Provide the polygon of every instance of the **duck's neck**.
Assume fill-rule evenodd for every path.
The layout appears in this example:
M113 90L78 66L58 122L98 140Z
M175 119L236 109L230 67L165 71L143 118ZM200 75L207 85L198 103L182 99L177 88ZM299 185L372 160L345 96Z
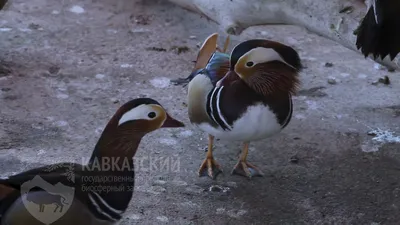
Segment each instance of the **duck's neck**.
M98 218L106 220L110 219L119 220L122 214L127 208L132 197L134 188L135 172L134 162L133 158L136 152L144 133L131 131L122 131L118 128L116 120L112 119L106 127L96 145L88 164L84 165L84 170L82 174L82 182L89 188L81 191L87 192L90 197L88 207ZM104 189L97 189L101 187Z
M127 163L132 164L133 160L140 142L144 135L144 133L138 132L126 134L122 132L112 128L117 127L112 124L108 124L101 136L95 147L87 166L100 166L100 168L107 167L107 164L111 163L120 166Z
M141 140L141 136L136 138L131 138L129 141L125 138L118 138L111 140L103 145L101 145L103 141L99 142L96 146L94 150L88 163L88 166L95 164L95 163L100 166L106 166L106 164L113 163L119 165L127 163L123 161L132 161Z

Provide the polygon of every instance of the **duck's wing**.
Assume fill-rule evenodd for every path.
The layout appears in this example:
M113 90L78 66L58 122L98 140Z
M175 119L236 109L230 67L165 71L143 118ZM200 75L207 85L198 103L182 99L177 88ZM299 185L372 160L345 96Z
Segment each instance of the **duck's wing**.
M195 65L190 75L186 78L180 78L173 80L171 80L171 82L177 85L189 83L196 75L206 67L214 53L217 51L217 45L218 33L214 33L207 37L202 46L201 46L195 62Z
M226 53L228 49L230 41L230 36L228 35L226 39L224 44L224 48L222 50L218 47L217 46L217 51L221 52Z
M0 10L2 10L6 4L7 4L8 0L0 0Z
M57 183L61 183L67 186L74 186L74 180L80 173L76 171L82 169L82 165L71 163L59 163L46 166L36 168L16 174L4 179L0 179L0 222L2 219L3 215L14 202L21 196L21 192L23 188L23 185L27 185L30 188L29 191L42 191L41 185L48 183L52 185L56 185ZM70 176L74 176L73 180Z
M33 179L38 176L47 182L54 185L59 182L61 182L67 185L72 183L70 176L79 176L79 170L82 170L83 166L79 164L71 163L59 163L36 168L13 175L5 179L0 179L0 185L6 186L12 188L19 190L23 184Z
M230 55L225 53L219 52L215 52L211 57L209 61L204 70L205 74L207 74L210 78L214 86L215 86L218 81L223 78L228 71L229 71L230 65Z
M193 72L206 67L210 59L214 53L217 49L217 45L218 33L214 33L207 37L203 44L200 48L199 52L197 56L196 62L192 72Z

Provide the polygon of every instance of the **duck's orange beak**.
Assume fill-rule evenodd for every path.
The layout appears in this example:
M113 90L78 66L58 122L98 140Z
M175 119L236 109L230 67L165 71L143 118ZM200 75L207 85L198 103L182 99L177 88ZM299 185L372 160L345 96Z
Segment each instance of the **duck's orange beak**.
M167 128L178 127L183 127L185 126L182 122L177 120L173 118L167 113L167 118L161 127Z

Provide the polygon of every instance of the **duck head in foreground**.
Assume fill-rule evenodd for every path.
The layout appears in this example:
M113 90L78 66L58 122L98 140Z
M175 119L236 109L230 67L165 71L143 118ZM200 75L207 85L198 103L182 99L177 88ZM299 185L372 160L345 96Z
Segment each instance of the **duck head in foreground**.
M73 163L59 163L32 169L0 180L0 225L36 225L43 224L64 225L82 224L89 225L107 225L116 224L122 217L133 195L135 174L133 158L142 138L148 133L164 127L184 127L183 123L172 118L158 102L149 98L140 98L125 103L115 114L108 123L96 145L88 164L84 165Z
M221 170L220 165L213 159L212 150L214 137L234 141L240 141L244 143L243 151L238 163L231 172L250 177L263 174L260 170L246 160L249 142L264 139L278 133L287 126L291 119L293 110L292 97L300 84L298 75L302 67L299 55L293 48L277 42L261 39L255 39L242 42L235 47L230 55L223 56L220 52L216 51L215 42L209 41L213 34L205 42L203 46L208 46L209 49L215 49L211 52L202 53L210 55L204 70L200 70L190 81L188 87L188 112L191 123L196 125L202 130L209 134L209 142L207 156L199 170L199 176L206 175L215 178ZM224 69L228 63L228 69ZM214 82L217 76L218 81Z

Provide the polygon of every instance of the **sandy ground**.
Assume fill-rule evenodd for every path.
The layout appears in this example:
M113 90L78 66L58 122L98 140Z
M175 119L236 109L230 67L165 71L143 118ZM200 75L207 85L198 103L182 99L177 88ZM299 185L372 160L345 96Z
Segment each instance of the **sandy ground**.
M240 41L255 37L273 39L290 45L299 51L306 68L301 75L302 89L295 98L294 116L289 126L280 134L263 141L251 143L249 159L266 173L264 177L251 179L229 175L240 149L240 143L229 143L221 140L216 143L215 156L224 169L224 174L214 181L206 177L199 178L196 172L205 155L206 135L190 125L187 117L186 88L170 84L169 79L188 76L198 49L196 45L212 32L219 31L216 24L164 1L148 0L143 1L77 0L52 1L48 0L13 0L7 10L0 12L0 125L0 170L3 177L39 165L65 161L86 162L103 128L117 108L128 99L146 96L157 99L169 110L170 114L184 121L188 126L181 129L160 130L149 135L142 141L137 157L145 162L137 172L136 192L122 224L391 224L400 223L400 76L377 67L375 63L333 42L312 34L298 27L286 26L254 27L247 30L239 37L233 37L232 47ZM373 83L385 75L389 76L391 84ZM149 169L151 159L154 167Z

